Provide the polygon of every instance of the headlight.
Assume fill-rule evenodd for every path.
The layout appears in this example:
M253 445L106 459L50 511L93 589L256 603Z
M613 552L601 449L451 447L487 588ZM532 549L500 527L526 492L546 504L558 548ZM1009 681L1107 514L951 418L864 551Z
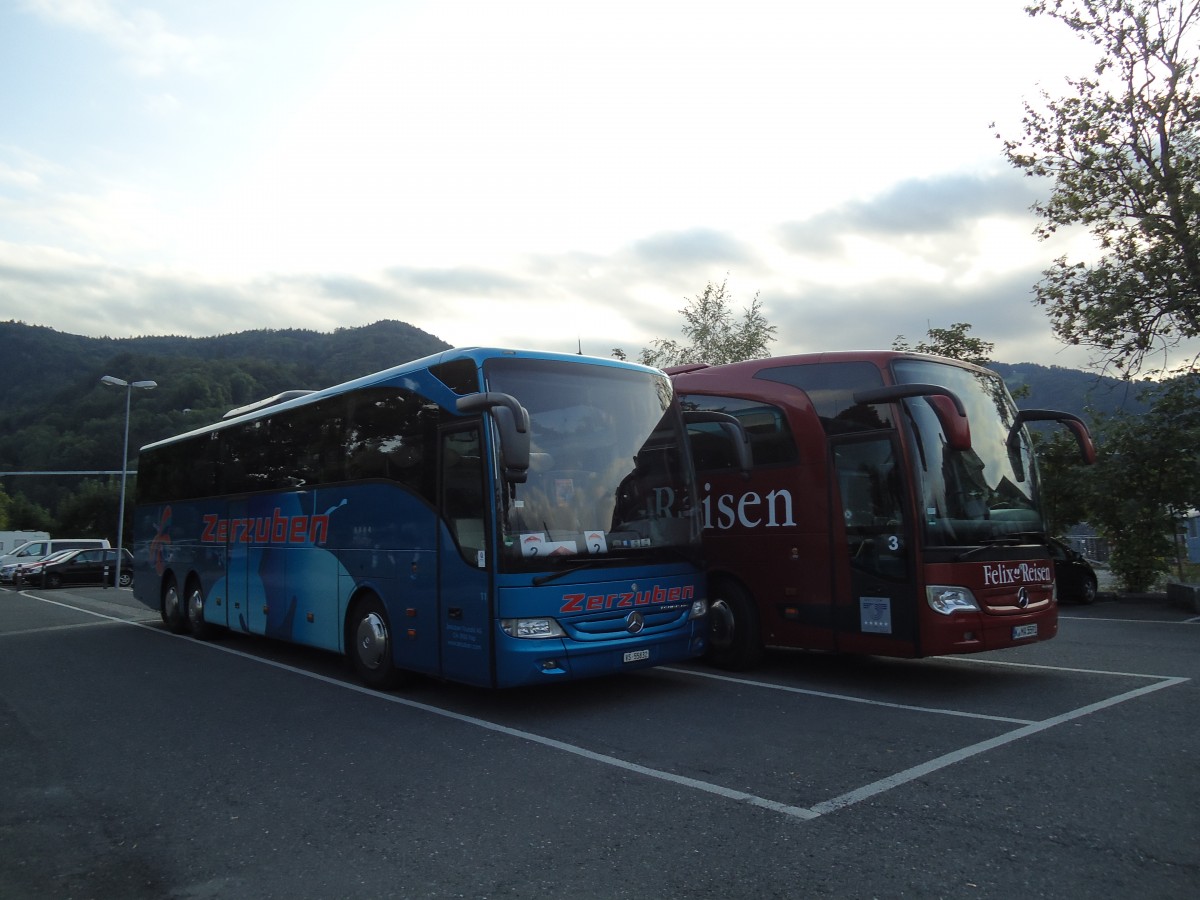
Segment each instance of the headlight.
M565 633L554 618L530 618L528 619L501 619L500 624L503 631L511 637L530 639L542 639L564 637Z
M927 595L927 602L932 609L939 614L948 615L961 611L979 611L979 607L971 591L965 587L938 585L928 585L926 589Z
M690 609L688 619L690 620L700 618L706 615L708 611L707 599L700 599L693 602Z

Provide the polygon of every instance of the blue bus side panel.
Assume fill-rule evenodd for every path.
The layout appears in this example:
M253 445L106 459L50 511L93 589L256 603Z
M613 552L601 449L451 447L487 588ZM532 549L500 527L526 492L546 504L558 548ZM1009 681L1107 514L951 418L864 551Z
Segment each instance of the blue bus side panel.
M232 629L245 632L249 631L249 615L248 602L252 552L250 544L238 541L228 544L226 574L224 584L213 585L212 594L220 594L223 587L224 597L220 607L211 602L206 604L205 618L217 624L226 626ZM231 518L249 515L249 507L245 499L228 504L228 513Z
M441 635L442 671L444 676L464 683L482 686L495 686L493 675L493 620L489 598L490 586L488 572L461 555L447 529L442 529L443 551L441 558L442 607L441 616Z
M192 572L200 578L208 598L205 618L232 629L339 651L343 650L343 625L348 604L358 590L373 590L386 605L394 632L397 663L405 668L433 673L439 670L436 549L437 519L431 508L408 492L386 483L368 483L287 494L266 494L237 499L184 502L140 509L135 544L135 565L141 568L135 579L141 602L158 610L160 575L170 569L181 583Z
M344 611L356 590L366 587L378 595L385 605L393 635L393 657L397 665L407 670L435 674L439 671L437 630L436 555L432 550L415 548L395 549L377 549L357 548L338 551L343 567L339 593Z

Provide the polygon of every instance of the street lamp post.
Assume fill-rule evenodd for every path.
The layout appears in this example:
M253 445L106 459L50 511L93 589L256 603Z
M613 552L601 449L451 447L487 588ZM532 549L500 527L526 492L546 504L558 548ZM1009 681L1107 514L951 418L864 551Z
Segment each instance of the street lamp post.
M150 380L129 382L106 374L100 379L103 384L126 388L127 393L126 397L121 487L120 491L118 531L115 569L113 587L119 586L123 557L123 536L126 484L128 469L128 448L131 395L134 388L149 390L157 387L156 382Z

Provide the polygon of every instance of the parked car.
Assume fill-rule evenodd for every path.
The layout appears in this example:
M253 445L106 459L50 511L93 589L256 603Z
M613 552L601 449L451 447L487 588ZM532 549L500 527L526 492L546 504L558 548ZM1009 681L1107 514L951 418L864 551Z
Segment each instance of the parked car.
M33 584L40 583L40 573L43 566L48 562L59 560L78 553L80 549L62 549L43 558L15 565L10 577L11 582L17 585L24 584Z
M96 584L112 584L117 550L110 548L73 551L68 555L46 563L35 577L36 582L43 587L52 588L68 585ZM122 549L122 560L119 584L128 587L133 581L133 559L129 549Z
M27 541L0 557L0 565L5 567L10 564L20 565L42 559L61 550L111 547L108 539L88 538L52 538L48 539Z
M1060 601L1088 604L1095 602L1098 585L1097 577L1093 568L1085 557L1060 540L1051 538L1048 543L1054 563L1058 597Z

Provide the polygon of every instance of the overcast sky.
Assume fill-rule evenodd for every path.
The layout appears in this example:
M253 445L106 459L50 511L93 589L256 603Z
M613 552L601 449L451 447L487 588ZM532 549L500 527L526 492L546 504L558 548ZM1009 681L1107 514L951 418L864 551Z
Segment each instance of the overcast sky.
M1089 354L1057 343L1030 289L1055 256L1089 254L1090 241L1039 243L1028 207L1046 188L1009 168L990 122L1010 137L1019 134L1023 100L1064 91L1064 77L1086 72L1094 51L1053 20L1027 17L1023 0L861 0L857 3L529 0L442 2L279 0L0 0L0 317L84 335L210 335L262 328L333 329L398 318L455 345L515 346L605 355L618 346L633 355L655 338L680 338L681 308L710 282L726 279L739 312L757 293L779 336L771 355L829 349L888 348L899 333L915 344L932 327L967 321L1002 361L1086 367Z

